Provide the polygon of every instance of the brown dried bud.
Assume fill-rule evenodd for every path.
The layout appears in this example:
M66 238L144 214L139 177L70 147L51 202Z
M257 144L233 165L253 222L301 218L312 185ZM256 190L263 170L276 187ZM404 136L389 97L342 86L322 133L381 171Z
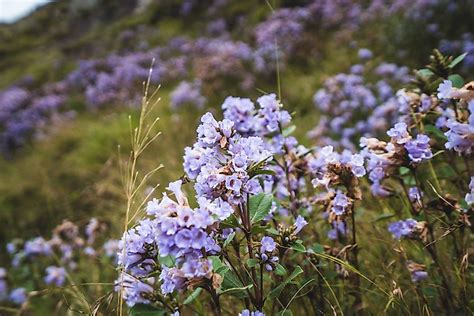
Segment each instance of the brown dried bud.
M211 280L212 280L212 287L215 289L221 288L220 287L223 281L223 277L217 273L213 273Z
M463 87L459 89L453 88L453 90L451 93L452 98L460 99L464 100L468 102L473 99L474 99L474 81L471 81L463 86Z
M429 230L427 222L423 221L419 222L418 221L414 229L414 233L416 237L420 238L423 242L427 243L428 241L428 236Z

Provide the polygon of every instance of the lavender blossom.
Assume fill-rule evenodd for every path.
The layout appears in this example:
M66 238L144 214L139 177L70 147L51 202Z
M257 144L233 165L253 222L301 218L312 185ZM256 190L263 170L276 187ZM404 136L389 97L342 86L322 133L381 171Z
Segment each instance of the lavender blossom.
M335 196L333 200L332 212L336 215L340 216L345 214L350 203L346 195L341 191L337 191Z
M66 270L62 267L52 266L50 266L46 268L46 275L44 278L45 283L49 285L53 284L59 287L60 286L64 285L66 278Z
M439 86L437 91L438 91L437 97L440 99L448 99L452 97L453 88L452 83L450 80L444 80Z
M301 215L298 215L298 216L295 222L295 228L296 226L295 232L296 234L300 232L308 223Z
M26 289L22 288L17 288L13 290L12 291L9 296L10 301L17 305L22 305L27 299L27 293Z
M262 312L258 311L251 311L247 309L242 310L239 314L239 316L264 316L266 315Z
M411 161L418 163L424 160L432 159L433 155L430 146L429 141L430 143L430 138L423 134L418 134L416 138L405 143L405 148L407 149L408 155Z
M405 237L410 237L413 233L418 222L417 221L410 218L411 219L402 220L389 224L388 229L388 231L392 234L394 238L399 240Z
M261 253L269 252L269 253L273 252L276 248L276 244L272 237L264 236L261 241L261 247L260 249Z

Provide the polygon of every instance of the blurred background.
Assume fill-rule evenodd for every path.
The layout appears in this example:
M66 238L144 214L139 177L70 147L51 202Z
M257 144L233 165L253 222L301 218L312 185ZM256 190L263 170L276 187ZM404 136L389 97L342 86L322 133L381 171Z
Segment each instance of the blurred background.
M117 238L121 235L124 212L124 199L120 178L117 145L125 155L130 150L128 115L137 118L144 84L152 67L151 87L161 86L159 93L161 100L153 113L161 118L156 130L163 133L145 154L140 170L146 170L161 163L165 166L147 185L164 184L182 175L182 157L185 146L192 144L200 115L211 110L220 118L219 107L228 95L256 98L263 93L280 92L283 104L293 113L298 135L307 146L314 143L306 133L318 124L322 112L313 102L314 93L324 85L327 79L342 72L358 71L350 68L364 62L404 72L426 65L432 49L437 47L447 54L469 53L460 72L466 74L474 69L474 4L468 0L371 0L363 1L341 0L287 1L199 0L82 0L54 1L0 0L0 246L17 237L24 239L47 234L66 218L84 226L93 216L108 224L110 237ZM394 83L387 88L393 93L399 87ZM0 259L6 260L2 249ZM387 76L381 69L380 78Z

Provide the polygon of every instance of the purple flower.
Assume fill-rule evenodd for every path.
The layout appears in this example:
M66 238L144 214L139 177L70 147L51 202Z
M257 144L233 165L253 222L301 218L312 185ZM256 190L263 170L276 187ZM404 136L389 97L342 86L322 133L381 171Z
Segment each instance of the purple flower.
M414 231L418 222L416 220L409 218L411 219L401 220L390 224L389 223L388 230L393 236L395 238L399 240L404 237L410 237Z
M155 239L158 235L157 220L153 221L149 219L146 219L141 221L139 225L125 232L119 244L118 260L118 264L123 264L125 270L137 276L145 276L153 270L157 264L157 245Z
M409 141L411 138L407 130L407 124L403 122L399 122L401 123L394 124L396 125L388 131L387 134L389 136L393 139L392 140L399 144L403 144Z
M300 232L308 223L302 216L298 215L297 220L296 218L295 225L296 229L295 232L296 234Z
M452 83L450 80L444 80L439 86L437 90L438 92L437 97L440 99L448 99L452 97L453 88Z
M198 108L203 108L203 107L207 100L201 93L201 86L199 81L190 82L182 81L173 91L171 94L171 101L170 103L173 109L177 109L182 106L188 104L194 105Z
M428 278L429 277L428 272L420 270L416 271L411 272L411 279L414 283L418 283Z
M340 216L346 213L346 208L349 204L349 201L346 195L341 191L337 191L337 192L333 200L332 212L336 215Z
M218 130L219 126L218 122L214 118L212 114L208 112L202 116L201 120L202 124L197 129L199 141L203 144L204 147L210 147L215 145L222 137Z
M95 218L91 218L89 222L86 227L85 231L87 238L87 242L90 244L94 243L95 239L96 239L96 235L100 229L100 222Z
M234 123L236 130L244 136L250 136L256 130L261 128L258 124L256 117L254 116L255 108L254 103L249 99L245 98L231 97L227 97L224 102L221 106L224 112L224 118L228 119Z
M261 241L261 246L260 251L262 254L266 252L270 252L269 253L273 252L276 248L276 243L272 238L268 236L264 236Z
M25 243L24 251L26 256L30 256L43 255L48 256L52 254L52 250L50 245L45 239L41 237L37 237L31 240L30 240Z
M332 229L328 231L327 235L329 239L333 240L337 240L338 239L338 235L345 235L346 233L346 226L344 222L342 221L334 221L331 223L333 228Z
M27 293L25 289L23 288L16 288L10 293L9 298L14 304L20 305L24 303L27 299Z
M106 241L103 246L103 250L104 250L106 256L115 260L117 259L117 253L119 250L119 240L112 239L107 241Z
M416 187L410 187L408 191L409 198L411 202L418 202L420 201L422 196L422 192Z
M239 314L239 316L264 316L266 315L262 312L258 311L251 311L247 309L242 310Z
M358 154L355 154L351 156L351 159L349 163L348 163L353 173L356 177L363 177L366 173L366 171L364 167L364 158L362 155Z
M447 127L449 130L444 134L447 136L448 140L444 146L448 149L452 149L460 154L464 154L469 155L474 151L474 123L466 124L460 123L452 119L447 120ZM469 116L474 118L474 113Z
M242 187L242 181L235 175L230 175L232 176L227 176L225 182L226 187L228 190L232 190L239 193Z
M363 60L367 60L372 58L373 56L373 55L372 51L366 48L360 48L358 52L358 57Z
M51 284L55 284L56 286L60 286L64 285L66 277L66 270L62 267L52 266L50 266L46 268L46 275L44 278L45 283L49 285Z
M423 134L418 134L416 138L405 143L405 147L407 150L410 160L417 163L426 160L431 159L433 155L431 151L430 144L430 138Z
M115 290L121 293L125 301L129 307L133 306L140 303L145 304L149 304L152 302L146 297L150 297L154 290L152 286L150 285L154 283L154 278L148 278L140 280L132 276L125 273L121 273L120 278L116 283Z
M257 101L261 107L258 111L258 116L260 120L259 124L262 124L267 130L269 134L278 130L280 126L285 126L291 121L291 117L287 111L280 111L281 104L277 99L275 94L268 94L270 95L265 95L258 98Z

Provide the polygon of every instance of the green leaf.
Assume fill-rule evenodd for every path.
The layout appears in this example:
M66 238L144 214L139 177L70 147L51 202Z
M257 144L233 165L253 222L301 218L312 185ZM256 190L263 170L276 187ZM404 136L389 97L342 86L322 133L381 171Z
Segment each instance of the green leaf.
M456 74L455 74L448 76L448 80L450 80L453 84L453 86L457 88L461 88L464 84L464 80L463 79L460 75Z
M417 70L419 71L417 72L420 76L429 78L429 77L433 75L434 73L429 69L424 68L424 69Z
M247 258L247 266L250 268L254 267L258 265L259 261L256 259L249 258L248 260Z
M306 249L304 245L300 243L295 243L290 247L294 250L298 252L306 252Z
M448 66L449 68L453 68L462 61L466 57L467 53L464 53L460 55L453 60Z
M184 300L183 304L185 305L189 304L195 300L200 294L202 292L202 288L197 288Z
M400 167L399 170L400 175L402 175L402 176L406 174L409 174L410 173L410 169L409 169L405 167Z
M290 135L296 130L296 126L294 125L292 125L288 127L283 130L282 134L285 138L286 137Z
M266 217L269 213L272 203L273 198L271 194L266 194L262 193L257 195L250 197L249 204L249 208L251 223L254 224L260 221Z
M234 214L230 216L230 217L220 223L220 226L222 226L222 228L233 228L238 227L240 226L238 221Z
M312 247L312 249L316 254L320 254L324 253L324 248L321 244L317 243Z
M229 234L224 242L224 247L226 247L231 243L234 238L236 234L235 231Z
M129 315L132 316L139 316L143 315L150 316L161 316L166 315L166 312L163 310L150 305L141 304L137 304L129 309Z
M223 276L231 269L223 263L222 262L219 257L215 256L211 256L210 255L209 260L210 258L213 266L213 269L214 271L222 276Z
M167 267L173 267L175 264L175 258L173 256L169 255L168 256L160 257L158 259L161 265L165 265Z
M440 129L433 125L429 124L427 125L425 125L425 131L428 133L433 135L442 140L447 140L447 138L443 132Z
M276 263L275 275L276 274L282 276L287 274L287 271L285 267L278 263Z
M283 311L279 311L277 314L277 316L293 316L293 314L291 310L285 310Z
M254 225L253 227L252 225L251 231L253 234L257 234L264 233L266 232L268 227L270 226L268 225L263 226L261 225Z
M254 171L253 171L252 175L276 175L275 171L271 170L263 169L259 169Z
M244 290L250 285L243 285L240 281L237 276L233 271L229 270L223 275L223 280L220 291L222 293L228 293L225 291L227 291L232 289L232 291L227 292L232 295L241 298L248 297L248 293Z
M278 230L277 230L273 228L269 228L265 230L267 231L266 232L273 235L279 235L279 234Z
M436 172L440 177L445 178L453 177L456 174L454 168L450 165L443 165L445 166L437 167Z
M383 214L377 217L373 220L374 223L377 222L385 220L391 218L395 216L394 214Z
M294 279L302 273L303 273L303 269L299 266L297 266L293 271L289 277L279 285L275 288L269 293L269 297L272 299L279 297L284 288Z

